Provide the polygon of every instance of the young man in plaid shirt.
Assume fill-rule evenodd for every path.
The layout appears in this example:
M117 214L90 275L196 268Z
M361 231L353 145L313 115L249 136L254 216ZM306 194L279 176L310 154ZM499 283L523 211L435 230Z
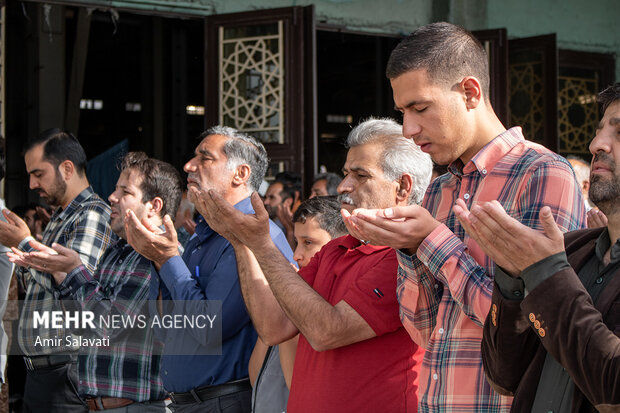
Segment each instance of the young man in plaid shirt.
M539 227L538 212L545 205L550 206L559 227L565 232L585 227L585 211L581 192L567 161L543 147L525 140L519 127L506 130L494 112L489 100L489 81L488 58L484 49L470 32L448 23L433 23L417 30L399 44L391 55L386 72L392 86L396 108L403 113L403 135L412 139L439 164L448 166L449 173L437 178L428 189L421 207L411 206L381 210L358 210L345 219L350 232L359 238L397 249L399 265L397 287L402 322L414 341L426 349L420 377L420 412L473 412L508 411L512 399L495 392L485 379L480 351L483 324L491 305L494 271L492 262L473 240L467 237L451 208L459 198L468 205L497 199L513 217L533 228Z
M94 271L102 255L115 237L109 226L110 208L90 187L86 174L86 156L82 147L74 136L58 129L52 129L44 132L26 146L25 157L26 168L30 178L30 188L34 190L51 206L56 208L43 234L43 245L58 243L78 252L81 261L90 273ZM50 273L46 270L40 271L21 266L17 272L26 291L26 296L20 320L18 337L20 346L26 355L27 374L24 395L25 411L56 412L85 411L86 407L75 391L76 386L75 375L76 348L65 345L66 330L62 328L34 328L34 311L62 311L59 301L55 296L56 290ZM17 248L22 252L32 251L29 241L34 240L26 223L10 211L4 210L8 223L0 222L0 243ZM62 344L58 346L37 346L37 340L51 340L58 339Z
M95 314L94 328L86 332L91 337L108 340L82 350L78 360L78 392L86 401L91 411L124 408L128 411L145 412L161 412L165 410L164 399L166 395L160 376L161 343L153 339L153 332L148 323L138 328L110 328L99 321L101 316L108 320L115 316L140 317L148 314L147 301L152 275L151 261L138 254L126 241L125 228L125 217L128 210L132 210L138 219L155 227L161 226L165 215L174 216L182 195L183 182L178 171L172 165L148 157L142 152L131 152L122 160L121 171L115 190L109 197L112 209L110 226L119 238L106 252L93 276L81 262L76 251L57 245L53 246L54 251L41 244L32 243L39 251L21 257L22 263L37 269L51 271L61 299L67 300L65 308L76 304L80 308L91 311Z

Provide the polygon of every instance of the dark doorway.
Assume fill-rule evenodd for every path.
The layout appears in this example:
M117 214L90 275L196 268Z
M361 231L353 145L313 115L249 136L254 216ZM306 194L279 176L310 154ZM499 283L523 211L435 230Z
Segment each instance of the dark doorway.
M82 97L80 104L80 123L78 135L90 159L121 141L128 140L129 150L141 150L181 167L193 148L192 138L198 136L204 129L204 31L202 19L184 20L122 13L117 20L108 12L94 12L92 18ZM68 51L72 50L71 46L73 39L68 39ZM72 12L68 16L68 25L72 23Z
M340 173L346 158L345 140L350 130L362 120L370 116L400 118L400 114L394 110L392 91L388 80L385 76L385 68L390 54L401 38L317 30L317 83L318 105L318 163L320 170L324 167L327 171Z

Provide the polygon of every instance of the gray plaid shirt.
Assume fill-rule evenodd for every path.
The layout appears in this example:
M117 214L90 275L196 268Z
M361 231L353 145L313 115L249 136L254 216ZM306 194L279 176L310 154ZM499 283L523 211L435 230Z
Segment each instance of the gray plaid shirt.
M78 252L82 262L91 274L95 271L99 260L107 248L116 238L109 225L110 219L110 207L89 187L83 191L64 209L58 208L53 215L43 234L43 244L50 246L55 242ZM46 328L42 327L34 328L34 311L42 312L47 311L62 311L57 290L51 274L21 267L19 272L26 294L19 325L19 343L23 352L29 356L43 355L61 353L78 349L65 346L65 335L69 332L63 328ZM56 346L47 346L37 345L37 336L40 342L46 339L55 339L62 345ZM26 252L34 250L27 242L32 238L26 238L19 244L19 249Z

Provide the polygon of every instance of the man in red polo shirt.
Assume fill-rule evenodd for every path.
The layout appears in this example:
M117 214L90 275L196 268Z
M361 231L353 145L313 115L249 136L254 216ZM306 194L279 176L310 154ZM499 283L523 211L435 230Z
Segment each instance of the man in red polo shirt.
M200 198L210 213L207 218L235 247L243 295L254 324L262 340L269 345L278 344L300 333L287 411L291 413L336 411L345 412L372 411L417 412L417 375L422 354L420 348L409 339L399 320L395 275L398 264L394 251L387 247L372 245L349 235L332 240L321 249L308 264L297 273L275 248L269 237L266 213L257 194L253 194L252 201L256 214L246 215L238 212L214 193L210 192ZM432 168L431 160L418 146L403 137L400 125L389 119L369 119L353 129L347 140L349 150L343 170L345 177L338 187L342 208L351 211L356 208L376 208L420 203L429 182Z

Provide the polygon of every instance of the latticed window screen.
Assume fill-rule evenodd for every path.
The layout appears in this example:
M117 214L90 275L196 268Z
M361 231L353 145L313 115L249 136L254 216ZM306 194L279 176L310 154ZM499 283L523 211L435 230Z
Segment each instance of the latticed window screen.
M275 23L240 27L219 27L219 51L220 55L219 86L219 119L221 124L233 127L251 135L265 143L284 143L284 72L283 39L283 21Z
M534 53L522 53L518 62L509 64L510 84L510 101L509 105L510 113L510 125L518 125L522 127L524 135L527 139L540 143L544 143L544 118L545 114L544 101L543 69L542 60Z
M601 88L597 72L594 70L560 67L558 98L558 108L559 116L558 120L560 152L564 154L589 155L588 146L594 135L599 117L596 99L596 94Z

